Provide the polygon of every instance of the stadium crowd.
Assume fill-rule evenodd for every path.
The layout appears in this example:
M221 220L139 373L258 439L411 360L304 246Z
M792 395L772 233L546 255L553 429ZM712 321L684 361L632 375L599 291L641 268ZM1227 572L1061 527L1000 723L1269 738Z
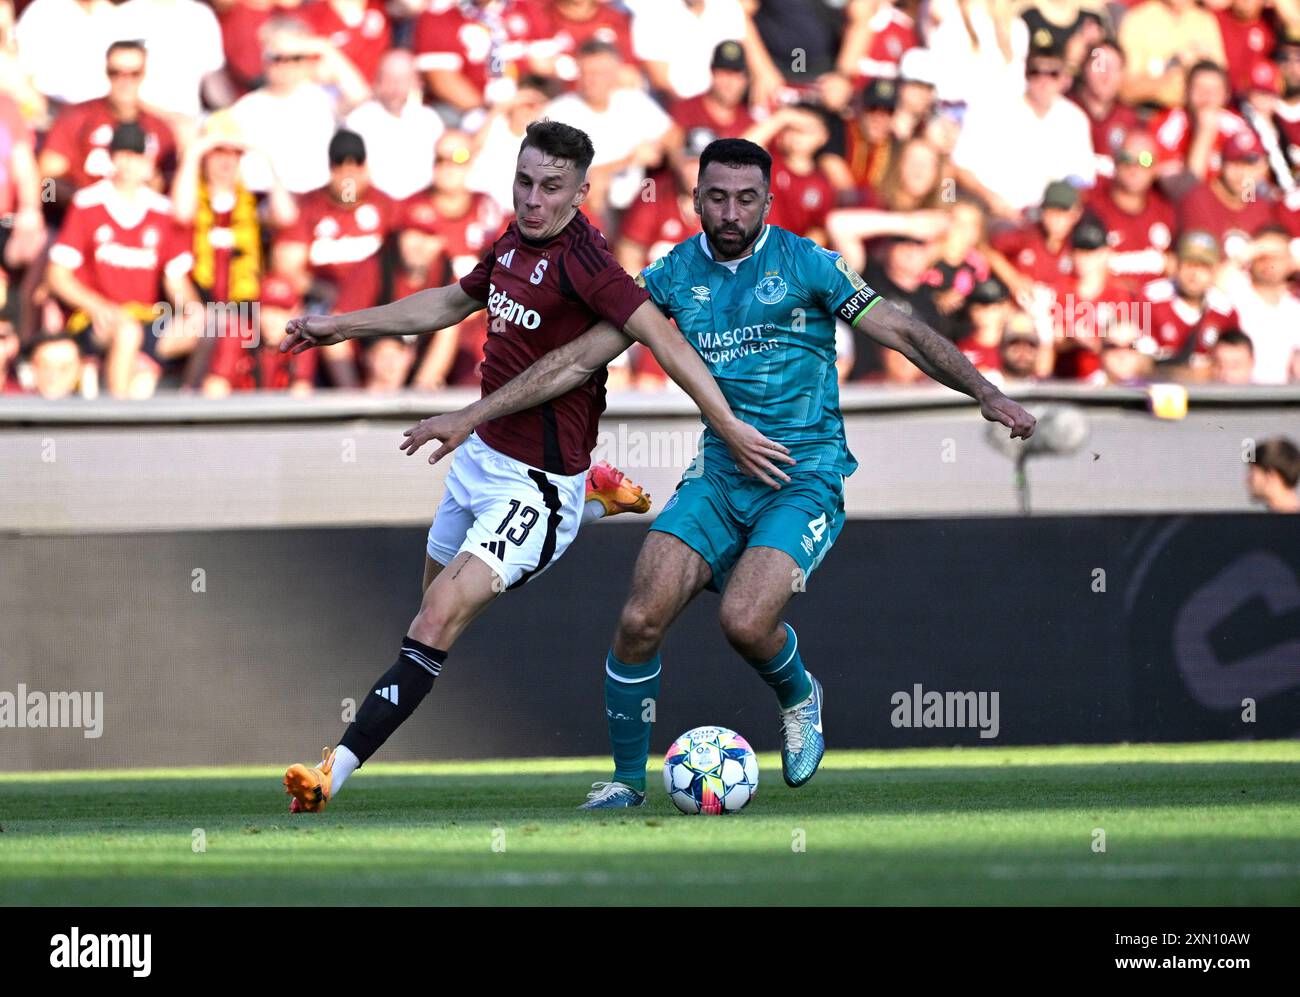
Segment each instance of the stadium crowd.
M0 0L0 389L5 393L147 397L158 391L304 393L337 386L384 392L475 384L486 328L483 314L414 342L396 337L287 356L276 349L292 314L363 308L457 279L471 269L510 217L514 158L526 124L546 116L584 128L596 144L585 211L603 230L619 263L634 273L699 229L690 201L701 149L716 137L748 137L773 153L771 221L837 250L879 291L949 336L982 371L1008 382L1061 378L1094 385L1176 380L1253 384L1300 383L1300 0L1144 0L1095 6L1074 0L375 0ZM840 367L844 381L907 384L924 376L904 358L841 326ZM609 386L658 391L668 384L651 356L635 347L612 366Z

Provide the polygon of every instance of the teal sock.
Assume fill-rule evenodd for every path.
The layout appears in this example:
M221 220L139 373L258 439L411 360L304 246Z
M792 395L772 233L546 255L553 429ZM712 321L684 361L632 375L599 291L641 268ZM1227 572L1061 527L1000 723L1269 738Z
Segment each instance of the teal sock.
M654 703L659 693L661 664L658 652L646 663L630 664L618 660L611 650L607 657L604 691L609 734L615 765L613 781L621 782L644 794L646 786L646 772L652 721L644 718L654 716Z
M782 710L788 709L808 699L812 692L812 685L799 654L797 634L789 624L784 624L787 632L787 640L780 652L771 661L761 662L750 661L760 676L776 693Z

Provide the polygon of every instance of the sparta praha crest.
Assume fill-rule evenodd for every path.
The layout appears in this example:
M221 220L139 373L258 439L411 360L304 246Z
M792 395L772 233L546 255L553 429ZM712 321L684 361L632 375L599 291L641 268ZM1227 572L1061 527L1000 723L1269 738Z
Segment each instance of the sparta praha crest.
M745 739L727 728L706 726L694 729L677 738L666 754L664 764L665 789L678 809L687 814L721 814L739 811L753 798L758 786L758 764L755 754Z

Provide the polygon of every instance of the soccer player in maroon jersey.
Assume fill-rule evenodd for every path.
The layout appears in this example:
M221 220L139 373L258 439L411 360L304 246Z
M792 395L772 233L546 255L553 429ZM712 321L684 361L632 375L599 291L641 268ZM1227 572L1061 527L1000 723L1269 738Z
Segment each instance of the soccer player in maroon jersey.
M576 339L602 319L649 347L665 370L684 388L726 443L742 472L773 486L790 479L774 462L791 462L787 450L736 418L699 356L608 251L604 238L578 210L588 191L586 171L595 153L587 134L556 121L530 124L519 152L514 187L515 220L460 283L417 293L385 306L346 314L293 319L282 348L295 351L374 336L423 334L458 322L486 306L491 317L482 373L485 398L549 352ZM604 369L596 369L586 381L551 401L482 423L477 432L446 442L430 456L431 464L459 446L428 541L424 599L392 667L375 682L335 751L326 750L320 766L292 765L283 778L294 810L320 811L359 765L371 756L427 696L457 637L497 596L543 572L572 542L582 519L587 471L604 400ZM408 429L403 448L410 454L434 437L433 418Z

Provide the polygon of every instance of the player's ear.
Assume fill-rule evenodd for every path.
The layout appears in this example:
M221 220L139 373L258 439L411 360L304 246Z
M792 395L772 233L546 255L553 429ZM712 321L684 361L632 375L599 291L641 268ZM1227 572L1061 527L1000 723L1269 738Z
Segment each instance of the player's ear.
M584 203L589 193L590 185L590 181L584 177L583 181L577 190L572 206L576 208Z
M762 216L762 220L765 224L766 222L773 203L774 195L770 190L765 196L764 206Z
M702 216L701 208L700 193L698 185L693 188L693 206L697 216Z

